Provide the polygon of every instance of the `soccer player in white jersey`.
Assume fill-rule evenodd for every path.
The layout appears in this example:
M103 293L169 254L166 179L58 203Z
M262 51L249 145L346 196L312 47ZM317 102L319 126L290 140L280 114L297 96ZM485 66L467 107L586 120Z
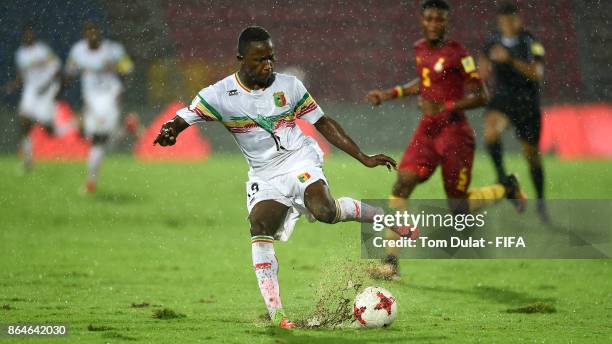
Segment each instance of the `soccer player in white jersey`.
M81 77L81 91L84 102L83 119L83 127L85 136L91 140L93 145L89 153L88 164L88 175L85 187L85 192L94 192L96 188L98 175L105 151L105 147L113 131L117 129L120 117L120 108L119 103L123 88L120 75L126 75L132 72L133 64L122 45L116 42L102 38L99 29L89 22L84 28L84 38L75 44L70 51L66 67L66 73L68 77L73 77L80 73Z
M331 224L342 221L372 222L374 216L383 212L381 208L374 207L348 197L332 198L327 181L322 169L323 159L322 153L315 141L303 135L296 123L296 119L302 119L312 123L329 142L350 155L367 167L384 166L395 168L396 162L388 156L381 154L369 156L363 153L336 121L324 115L321 109L299 80L294 77L272 72L275 59L273 43L267 31L260 27L248 27L240 34L238 48L239 71L200 91L189 107L179 110L174 118L163 125L154 143L164 146L173 145L180 132L196 122L219 121L231 132L250 166L249 179L246 186L252 248L253 264L261 293L274 325L284 328L296 327L285 315L282 306L277 276L279 268L273 245L274 240L287 241L301 213L309 219Z
M22 39L22 44L18 49L15 56L18 73L17 78L5 87L8 92L22 85L22 94L18 109L20 120L20 148L23 159L23 170L26 172L32 169L33 164L31 139L29 134L33 125L37 123L43 126L47 132L53 134L53 125L56 109L56 97L60 89L60 82L59 77L61 70L60 60L46 44L35 39L35 34L33 25L29 25L24 28Z

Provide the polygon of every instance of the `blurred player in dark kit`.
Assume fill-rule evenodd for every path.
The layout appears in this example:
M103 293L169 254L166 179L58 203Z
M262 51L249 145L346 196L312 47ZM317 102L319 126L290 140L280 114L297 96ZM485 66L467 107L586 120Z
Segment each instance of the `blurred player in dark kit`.
M507 176L503 161L502 134L510 123L514 126L516 135L522 145L524 155L528 163L536 192L538 214L543 222L548 223L549 217L544 202L544 175L539 144L541 128L540 87L544 71L544 48L529 32L524 29L516 6L512 4L504 4L498 9L497 20L498 29L486 44L480 62L483 80L494 82L493 95L487 107L484 132L488 152L494 164L498 179L500 183Z

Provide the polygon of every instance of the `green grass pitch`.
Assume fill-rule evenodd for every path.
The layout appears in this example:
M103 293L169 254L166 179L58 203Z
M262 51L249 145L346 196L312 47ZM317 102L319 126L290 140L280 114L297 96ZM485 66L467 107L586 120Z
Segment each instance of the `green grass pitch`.
M263 319L265 312L251 265L250 238L246 218L245 199L246 163L239 155L216 155L204 164L143 164L124 156L112 156L104 162L98 194L85 197L77 193L86 175L84 163L50 163L38 165L33 173L20 177L15 176L16 157L0 156L0 324L23 323L60 323L69 325L70 336L51 339L16 339L9 342L91 342L328 343L481 342L485 343L546 342L608 342L612 336L612 263L608 260L427 260L404 262L402 282L373 282L391 290L399 301L399 317L389 329L371 330L346 329L281 331L270 327ZM277 244L283 302L289 315L303 315L313 308L314 294L330 263L359 258L359 225L352 223L330 226L301 220L290 242ZM549 198L612 198L612 165L608 162L561 162L550 157L546 161L547 186ZM334 196L348 195L357 198L386 198L395 175L382 168L370 170L337 152L325 165ZM482 155L476 161L473 186L484 185L493 180L492 168ZM418 189L413 197L440 198L444 195L438 174ZM557 312L529 314L506 312L540 301L555 308ZM510 156L507 164L518 172L531 192L527 169L520 156ZM155 319L153 313L165 308L184 316L172 319Z

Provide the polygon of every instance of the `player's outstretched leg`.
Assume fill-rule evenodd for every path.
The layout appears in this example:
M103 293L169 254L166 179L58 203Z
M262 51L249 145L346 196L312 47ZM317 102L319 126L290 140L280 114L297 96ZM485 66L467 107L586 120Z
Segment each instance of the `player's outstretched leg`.
M506 116L500 112L495 110L486 112L485 117L484 134L487 151L493 163L496 173L498 181L501 183L507 174L505 170L503 159L503 150L501 138L502 133L508 125L508 120Z
M29 118L21 117L20 129L21 135L20 145L19 149L22 156L22 165L20 169L19 173L27 173L33 169L33 146L30 133L33 123Z
M92 139L92 146L89 153L88 162L88 174L86 183L84 189L84 193L92 193L96 191L99 173L103 159L105 154L106 144L108 140L108 135L94 135Z
M550 219L544 200L544 174L541 153L537 145L538 144L531 144L523 140L523 153L528 163L533 184L536 192L537 202L537 209L540 220L544 223L550 223Z
M339 222L354 221L369 223L374 222L374 216L378 214L384 214L384 210L382 209L348 197L342 197L336 200L331 196L328 185L323 180L319 180L307 186L304 196L305 205L311 213L318 221L330 224Z
M385 215L384 209L366 203L349 197L341 197L334 200L330 193L329 188L324 180L318 180L307 187L304 196L305 205L314 217L317 220L325 223L332 224L339 222L344 222L353 221L365 223L373 223L376 215ZM403 236L407 236L412 235L407 228L392 228L392 230Z
M295 324L288 319L283 310L280 294L280 290L278 280L278 275L279 267L273 244L274 240L273 236L276 231L282 224L287 212L288 207L273 200L266 200L256 204L249 215L249 220L251 224L251 232L252 260L259 287L270 317L274 325L287 329L295 328Z
M398 177L392 188L392 193L389 197L389 207L395 211L403 212L408 210L409 206L408 200L415 187L423 180L415 172L409 171L403 171L398 173ZM393 247L386 247L387 257L382 260L382 264L375 265L369 268L368 272L372 278L390 280L399 280L401 279L398 255L398 249ZM399 234L390 230L385 230L385 239L390 240L396 240L400 238ZM413 232L413 236L419 234Z

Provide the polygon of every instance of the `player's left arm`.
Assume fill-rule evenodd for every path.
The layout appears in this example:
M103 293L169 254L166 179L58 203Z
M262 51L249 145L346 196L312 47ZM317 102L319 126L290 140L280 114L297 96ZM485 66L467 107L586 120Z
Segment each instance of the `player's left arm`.
M302 82L296 78L293 83L294 87L289 96L290 101L295 104L293 110L295 118L304 120L315 126L315 127L331 144L345 152L368 167L373 167L381 165L385 165L389 168L396 168L396 162L391 158L385 155L381 154L371 156L364 154L354 141L349 137L341 126L334 120L324 115L322 110L314 99L306 89Z
M349 137L339 123L332 119L326 116L322 116L314 125L321 134L332 144L362 163L364 165L368 167L374 167L384 165L391 169L391 168L396 169L396 161L387 155L381 154L372 155L372 156L363 153L356 143Z
M114 48L115 60L114 69L120 77L124 85L129 85L131 80L128 76L132 73L134 69L134 65L132 60L126 51L122 44L116 43ZM118 97L121 95L119 93Z
M456 111L467 110L476 108L481 107L487 104L489 100L489 95L488 90L485 84L475 76L470 78L466 83L465 88L465 93L464 97L454 102L450 102L445 105L445 110L450 111Z

